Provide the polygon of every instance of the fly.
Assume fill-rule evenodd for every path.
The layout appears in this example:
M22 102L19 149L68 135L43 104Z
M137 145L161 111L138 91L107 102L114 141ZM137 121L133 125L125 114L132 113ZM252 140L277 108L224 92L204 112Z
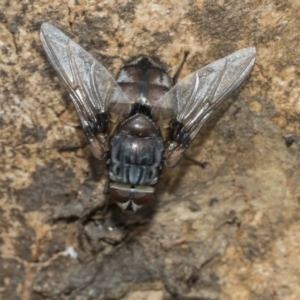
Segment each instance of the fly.
M164 67L154 59L142 56L130 62L122 67L116 79L112 77L105 67L96 60L80 46L55 27L47 23L42 23L40 37L49 61L67 90L75 107L91 150L94 156L99 160L106 159L108 167L109 177L108 191L111 196L123 210L135 211L152 200L156 183L163 165L170 167L176 166L204 124L229 95L240 85L250 72L254 64L256 51L254 47L244 48L224 58L213 62L191 74L175 85Z

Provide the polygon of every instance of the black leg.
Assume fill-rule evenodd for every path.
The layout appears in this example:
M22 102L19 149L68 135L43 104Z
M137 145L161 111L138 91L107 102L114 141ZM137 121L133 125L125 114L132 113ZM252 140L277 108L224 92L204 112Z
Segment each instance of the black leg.
M186 61L187 57L189 53L190 52L184 52L184 56L174 76L173 77L173 84L175 85L177 83L179 75L180 75L182 69L184 64Z

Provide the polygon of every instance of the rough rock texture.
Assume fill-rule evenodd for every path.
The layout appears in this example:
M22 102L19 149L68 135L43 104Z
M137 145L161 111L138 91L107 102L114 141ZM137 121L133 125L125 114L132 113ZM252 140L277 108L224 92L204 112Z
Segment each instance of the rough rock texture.
M10 1L0 0L0 299L64 299L106 299L141 300L182 299L231 300L300 299L300 184L300 105L299 96L300 32L299 28L300 2L293 0L280 1L266 0L242 1L238 0L158 1L72 1ZM96 161L90 154L72 104L46 59L38 35L40 24L45 21L50 22L66 32L90 52L115 75L123 62L136 55L143 54L160 57L173 75L186 50L190 53L180 78L210 62L247 46L257 46L257 60L251 75L209 122L188 151L185 159L174 169L165 169L158 186L156 202L133 216L123 215L113 204L103 213L107 198L101 193L107 177L105 163ZM77 220L85 212L88 217Z

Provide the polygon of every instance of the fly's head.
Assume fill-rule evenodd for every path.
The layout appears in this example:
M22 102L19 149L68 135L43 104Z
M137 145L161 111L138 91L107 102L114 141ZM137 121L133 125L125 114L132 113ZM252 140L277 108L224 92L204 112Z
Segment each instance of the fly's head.
M114 199L118 206L122 208L124 211L131 212L136 212L140 208L150 202L153 198L154 188L150 186L130 186L125 184L115 183L111 183L109 188L109 192L110 196Z

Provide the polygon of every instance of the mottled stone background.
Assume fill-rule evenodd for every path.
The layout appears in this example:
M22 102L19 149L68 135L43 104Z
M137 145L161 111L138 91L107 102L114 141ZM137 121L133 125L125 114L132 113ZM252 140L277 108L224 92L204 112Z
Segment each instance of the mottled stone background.
M228 300L300 300L300 185L300 100L300 68L300 2L293 0L279 1L267 0L129 1L68 1L0 0L0 273L0 299L53 299L112 299L135 300L185 299ZM244 47L253 46L257 47L257 60L251 75L210 121L195 141L178 167L164 170L157 192L157 201L134 216L122 215L114 205L110 205L106 214L102 213L108 198L101 193L106 179L105 164L92 158L71 102L45 57L39 38L40 24L46 21L52 23L67 33L90 52L115 75L125 60L136 55L142 54L160 57L173 75L182 58L184 51L189 51L187 62L181 74L181 78L204 65ZM79 222L78 218L82 213L96 207L89 217Z

